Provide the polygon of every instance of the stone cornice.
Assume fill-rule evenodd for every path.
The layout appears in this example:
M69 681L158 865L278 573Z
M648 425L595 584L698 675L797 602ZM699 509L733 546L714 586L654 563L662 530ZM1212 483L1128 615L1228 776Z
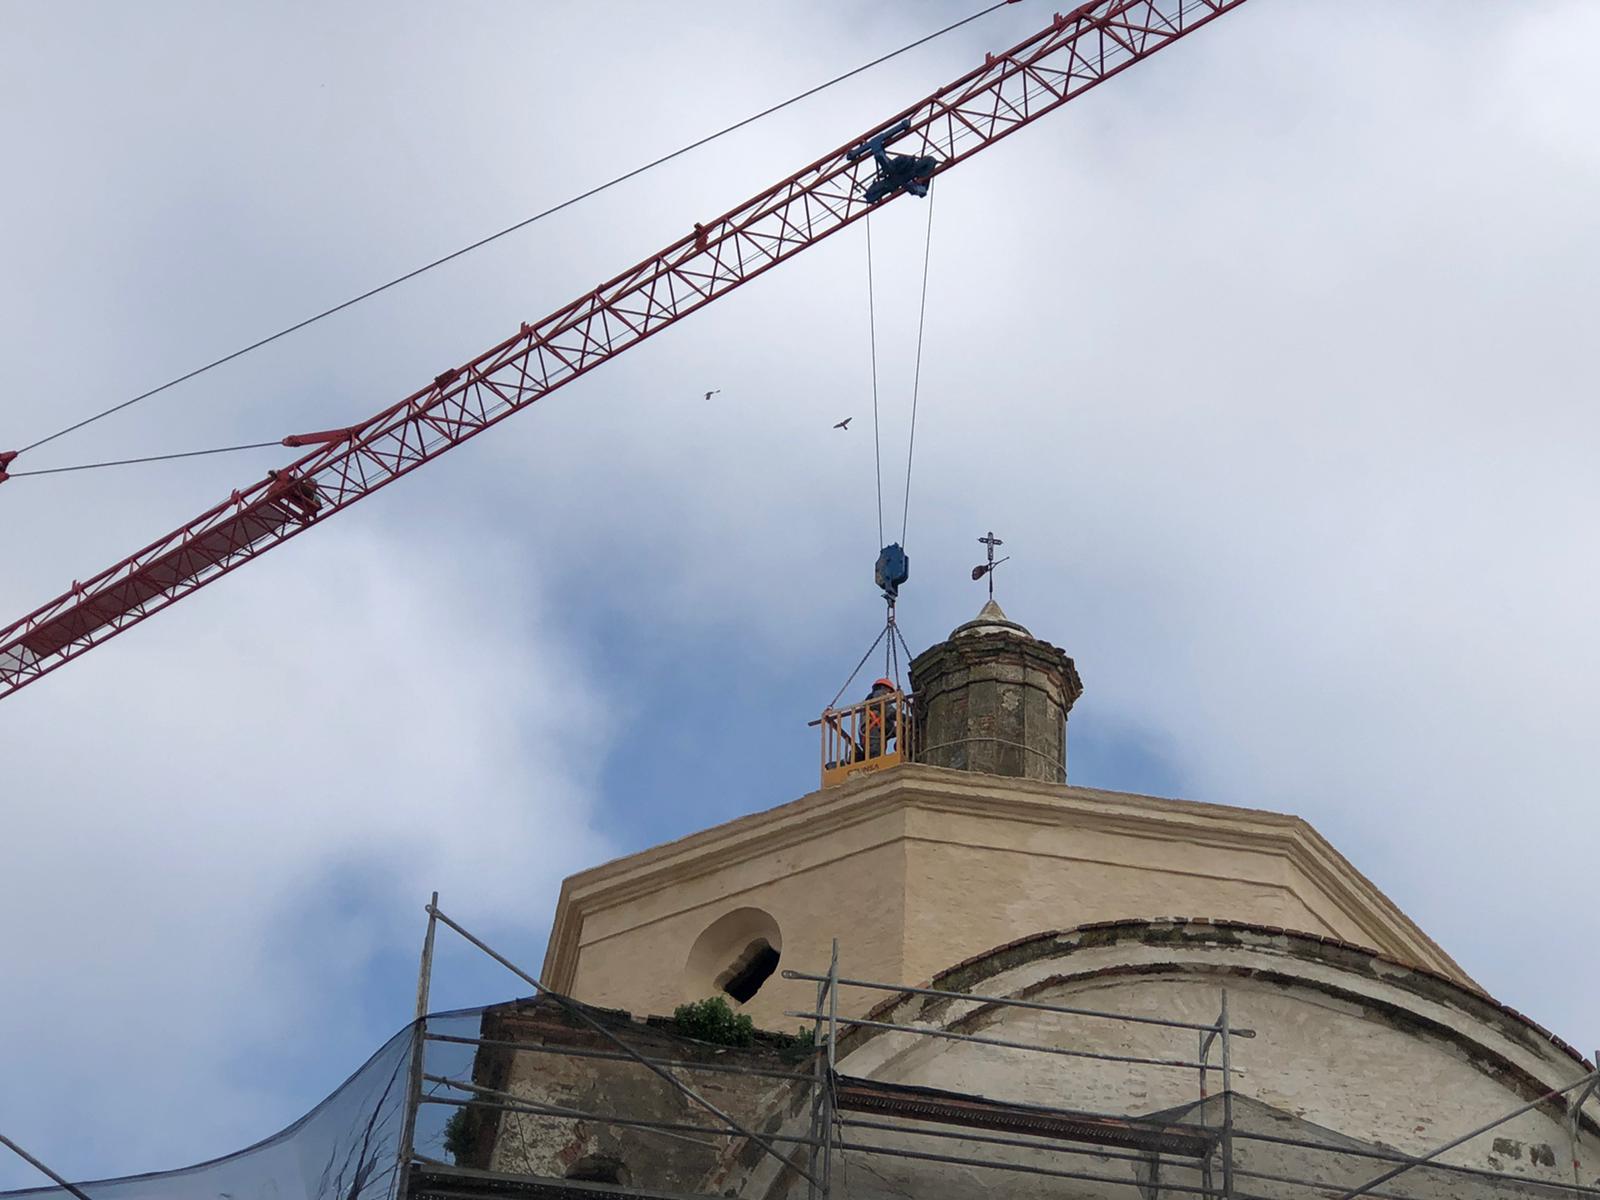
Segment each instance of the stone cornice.
M1459 966L1302 818L1259 810L1059 785L913 765L906 765L859 778L762 812L751 814L573 875L563 883L542 974L547 987L571 989L583 921L590 914L738 862L771 855L894 812L916 809L995 817L1044 826L1070 825L1078 829L1194 846L1279 854L1304 875L1383 953L1438 972L1466 986L1477 987Z
M1167 918L1105 921L1029 935L952 965L932 980L932 986L953 991L1022 998L1071 980L1176 971L1241 972L1316 989L1355 1003L1397 1011L1392 999L1385 1004L1379 990L1410 998L1402 1007L1412 1021L1424 1021L1435 1035L1481 1052L1520 1076L1526 1098L1543 1095L1557 1079L1548 1074L1547 1048L1585 1072L1594 1069L1578 1050L1541 1025L1470 984L1430 968L1339 939L1247 922L1175 916ZM900 992L889 994L866 1014L868 1019L921 1024L935 1011L943 1013L946 1002ZM1322 966L1336 974L1322 978L1290 966L1272 972L1260 964L1246 969L1228 961L1235 952ZM1491 1031L1544 1062L1541 1068L1513 1058L1483 1035ZM1466 1025L1430 1019L1427 1010L1435 1004L1466 1016ZM986 1007L976 1002L958 1018L931 1019L937 1027L954 1028ZM858 1045L877 1037L877 1030L859 1029L848 1036ZM1079 959L1095 959L1093 965L1076 966ZM847 1040L843 1054L854 1049Z
M1059 959L1080 951L1119 945L1183 946L1192 949L1235 946L1321 963L1427 998L1447 1003L1484 1025L1502 1024L1510 1037L1536 1049L1548 1044L1585 1070L1594 1068L1576 1048L1528 1016L1490 996L1480 988L1433 969L1336 938L1242 921L1175 916L1162 919L1134 919L1094 922L1067 929L1037 932L955 964L935 978L934 986L959 990L989 989L991 980L1023 962ZM867 1015L876 1018L915 997L894 992Z

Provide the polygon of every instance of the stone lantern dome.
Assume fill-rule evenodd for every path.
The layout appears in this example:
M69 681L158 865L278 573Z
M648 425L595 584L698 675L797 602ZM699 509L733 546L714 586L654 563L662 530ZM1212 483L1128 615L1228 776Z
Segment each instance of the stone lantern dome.
M1069 711L1083 689L1072 659L1057 647L1034 638L1026 628L1009 619L991 597L975 619L955 628L950 638L927 649L909 667L916 704L920 744L918 762L977 773L1066 783L1066 724Z

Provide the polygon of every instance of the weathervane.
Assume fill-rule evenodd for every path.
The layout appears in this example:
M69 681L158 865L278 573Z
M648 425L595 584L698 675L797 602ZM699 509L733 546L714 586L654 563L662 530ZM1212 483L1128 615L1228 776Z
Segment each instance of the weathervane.
M986 562L973 568L971 577L975 581L988 576L989 599L993 600L994 590L993 573L996 567L1009 559L1009 555L996 561L995 556L995 548L1004 544L1002 539L996 538L992 530L986 536L980 537L978 541L986 546Z

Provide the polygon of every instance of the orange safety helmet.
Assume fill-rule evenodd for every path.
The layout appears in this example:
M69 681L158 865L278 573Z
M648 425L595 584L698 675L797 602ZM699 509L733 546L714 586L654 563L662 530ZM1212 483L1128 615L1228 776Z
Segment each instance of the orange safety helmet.
M885 677L879 677L872 685L873 691L880 687L893 691L897 690L895 684L889 679Z

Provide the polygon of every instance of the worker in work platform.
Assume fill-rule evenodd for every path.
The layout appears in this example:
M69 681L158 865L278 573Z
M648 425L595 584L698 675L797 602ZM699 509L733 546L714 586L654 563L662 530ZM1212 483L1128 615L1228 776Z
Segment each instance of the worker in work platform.
M898 690L892 681L886 678L878 678L868 693L864 735L866 758L874 758L884 753L890 741L896 738L898 730L898 704L894 697Z

